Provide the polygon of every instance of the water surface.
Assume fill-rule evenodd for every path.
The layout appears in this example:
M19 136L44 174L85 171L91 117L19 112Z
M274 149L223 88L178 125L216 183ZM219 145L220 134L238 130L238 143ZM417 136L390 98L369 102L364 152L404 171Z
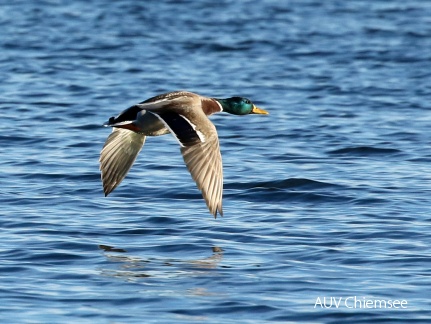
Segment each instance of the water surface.
M426 1L218 1L95 1L6 1L0 8L0 86L1 226L0 247L0 318L17 323L239 323L315 323L426 322L431 318L429 292L431 288L430 146L431 52L430 3ZM214 97L246 96L271 113L267 116L233 116L220 114L211 118L219 132L224 168L224 216L213 220L183 163L176 141L170 136L149 139L128 178L106 199L103 194L98 167L98 155L110 130L101 126L108 118L131 105L159 93L183 89ZM407 300L407 308L349 308L344 300L355 295L358 299ZM325 298L345 298L339 307L324 308L316 302Z

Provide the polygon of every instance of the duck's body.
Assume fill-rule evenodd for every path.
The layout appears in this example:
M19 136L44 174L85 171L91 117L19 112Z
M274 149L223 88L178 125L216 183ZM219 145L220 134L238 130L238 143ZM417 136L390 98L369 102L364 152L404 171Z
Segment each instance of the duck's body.
M223 99L208 98L187 91L178 91L159 95L127 109L116 117L112 117L106 125L114 127L113 131L106 141L100 156L100 167L104 191L106 196L120 184L133 164L144 143L147 136L159 136L171 132L178 141L181 147L181 152L187 167L201 192L211 213L216 217L217 212L223 216L222 205L223 177L221 156L216 128L207 117L214 113L223 111L240 115L252 113L261 114L268 114L263 110L258 108L247 99L238 97Z

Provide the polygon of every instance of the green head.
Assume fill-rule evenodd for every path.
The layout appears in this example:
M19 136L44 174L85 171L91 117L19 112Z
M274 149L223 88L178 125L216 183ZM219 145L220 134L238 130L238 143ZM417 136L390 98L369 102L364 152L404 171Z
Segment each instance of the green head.
M220 99L215 99L222 105L223 111L232 114L236 115L259 114L268 114L268 112L255 106L249 99L242 97L230 97L232 98Z

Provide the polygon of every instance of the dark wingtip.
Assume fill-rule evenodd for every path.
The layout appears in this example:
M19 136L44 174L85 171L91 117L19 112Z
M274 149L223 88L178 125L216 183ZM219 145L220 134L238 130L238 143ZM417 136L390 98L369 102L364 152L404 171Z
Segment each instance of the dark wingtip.
M217 212L222 218L223 216L223 212L221 208L220 209L216 209L212 214L213 214L215 219L217 218Z
M210 214L214 216L214 219L218 218L217 217L217 207L214 211L214 209L209 209Z
M110 188L106 186L105 185L103 189L104 191L104 196L107 197L113 190L113 188Z
M116 188L114 187L112 188L106 188L104 191L105 197L106 197Z

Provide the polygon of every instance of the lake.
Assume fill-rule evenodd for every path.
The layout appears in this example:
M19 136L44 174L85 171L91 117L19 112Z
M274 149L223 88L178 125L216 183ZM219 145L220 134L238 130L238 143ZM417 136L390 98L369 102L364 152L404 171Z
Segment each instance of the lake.
M296 323L428 323L431 316L431 166L430 137L431 113L431 1L298 1L158 1L106 0L92 1L38 0L34 1L4 1L0 7L0 88L1 226L0 247L0 317L4 323ZM102 124L125 108L160 93L183 89L211 97L245 96L271 114L238 116L220 113L211 117L218 130L224 167L224 216L213 219L185 166L176 141L171 135L149 138L126 180L108 197L104 197L98 164L99 154L110 131Z

